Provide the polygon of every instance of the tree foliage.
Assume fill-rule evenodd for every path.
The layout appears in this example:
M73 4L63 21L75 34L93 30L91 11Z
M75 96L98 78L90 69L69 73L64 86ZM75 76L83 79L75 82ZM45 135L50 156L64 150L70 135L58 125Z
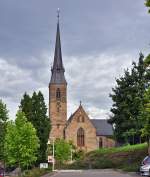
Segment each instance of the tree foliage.
M142 135L146 137L147 137L148 143L150 143L150 86L146 91L144 95L144 104L142 109L141 110L141 116L143 119L144 126L142 130Z
M24 112L29 122L30 121L32 123L35 128L37 132L37 135L40 141L40 147L38 153L38 157L37 161L38 163L46 160L46 155L47 143L49 135L50 127L50 121L47 115L47 108L44 99L43 94L39 91L38 93L34 92L31 98L26 92L24 95L21 101L20 109Z
M6 130L5 143L5 153L7 161L8 164L12 165L16 165L20 167L27 167L37 160L37 151L39 147L39 140L36 134L36 130L30 122L28 122L26 118L24 113L20 111L18 111L15 122L11 121L8 122Z
M145 62L144 60L146 66L148 66L146 67L150 66L150 54L145 58Z
M60 161L62 164L65 160L66 161L70 160L71 154L71 149L72 147L70 143L65 141L64 139L59 139L55 141L55 156L56 160Z
M70 141L69 142L63 139L56 139L54 142L54 149L55 159L56 161L61 163L65 162L69 160L71 160L71 155L72 157L72 159L79 159L81 157L82 153L81 151L77 151L76 146L72 143L74 142ZM51 141L54 141L50 139L50 144L48 144L47 149L47 156L49 155L53 155L53 142Z
M145 0L145 4L149 9L150 7L150 0ZM150 8L148 12L150 13Z
M142 120L141 119L139 115L140 115L140 111L143 104L144 97L143 99L143 97L147 83L148 83L147 76L147 68L144 62L144 57L141 53L139 59L138 65L134 62L132 65L132 68L130 72L128 69L125 71L123 76L118 79L116 79L117 85L116 87L112 89L113 93L110 94L111 99L112 97L113 104L111 109L112 115L110 118L109 123L113 124L115 126L114 133L115 136L117 140L121 143L125 143L126 141L132 143L139 142L141 133L140 131L143 126Z
M2 160L3 162L4 158L4 142L6 131L6 125L8 118L8 111L5 104L1 101L3 100L0 100L0 161Z
M30 96L25 92L22 99L21 98L20 108L22 111L23 112L24 112L28 120L28 121L32 121L32 108L31 110L32 106L32 100Z

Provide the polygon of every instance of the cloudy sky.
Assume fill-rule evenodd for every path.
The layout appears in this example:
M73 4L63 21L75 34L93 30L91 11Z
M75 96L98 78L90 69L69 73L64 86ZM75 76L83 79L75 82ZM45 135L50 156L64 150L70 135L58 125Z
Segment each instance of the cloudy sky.
M14 118L17 109L21 98L25 91L31 94L34 91L41 90L45 97L46 103L48 103L48 86L50 78L50 67L53 61L54 50L56 31L56 24L57 20L56 15L57 8L59 7L61 12L60 17L60 22L63 60L66 71L65 73L68 84L68 116L75 111L79 104L79 101L82 100L83 105L90 116L94 118L107 118L112 103L109 95L111 88L115 86L115 78L123 74L124 69L131 66L132 61L137 61L139 52L142 51L145 55L149 52L150 34L150 15L147 14L147 10L144 4L144 0L56 0L0 0L0 98L6 103L9 110L10 117Z

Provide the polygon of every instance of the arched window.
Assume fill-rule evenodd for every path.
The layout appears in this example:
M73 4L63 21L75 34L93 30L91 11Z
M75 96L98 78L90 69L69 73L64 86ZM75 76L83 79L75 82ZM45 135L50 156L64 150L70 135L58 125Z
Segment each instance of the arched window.
M83 147L85 144L85 136L84 129L83 128L79 128L77 132L77 146L79 147Z
M59 99L61 98L61 93L59 88L57 88L56 94L56 98Z
M84 122L84 116L82 116L82 122Z
M99 137L99 148L102 148L103 146L103 142L102 137Z

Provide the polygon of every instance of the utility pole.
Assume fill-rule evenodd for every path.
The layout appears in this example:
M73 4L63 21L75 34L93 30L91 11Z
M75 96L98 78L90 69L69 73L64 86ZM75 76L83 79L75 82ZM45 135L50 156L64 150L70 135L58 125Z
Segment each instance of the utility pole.
M55 141L54 137L50 137L50 139L49 139L47 144L50 145L51 143L51 139L52 141L52 171L56 170L55 169L55 148L54 141Z

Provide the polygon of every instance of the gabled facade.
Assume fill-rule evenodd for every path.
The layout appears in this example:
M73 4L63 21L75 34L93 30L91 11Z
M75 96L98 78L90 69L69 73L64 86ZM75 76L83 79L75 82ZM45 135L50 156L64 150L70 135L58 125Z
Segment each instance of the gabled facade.
M88 151L92 150L97 149L97 144L96 129L89 118L87 114L83 108L81 104L79 107L72 116L68 119L67 124L65 130L65 139L69 141L70 139L74 144L74 145L80 149L87 151Z
M65 138L68 141L72 141L75 146L79 149L87 151L95 150L95 149L103 147L110 147L115 146L115 141L111 138L113 134L112 127L107 122L107 120L98 120L90 119L87 114L80 102L80 104L79 108L73 113L67 121L67 83L65 77L65 70L63 64L61 49L60 31L59 26L59 19L58 17L55 49L53 66L51 70L51 77L49 85L49 117L51 121L51 127L50 138L59 139Z

